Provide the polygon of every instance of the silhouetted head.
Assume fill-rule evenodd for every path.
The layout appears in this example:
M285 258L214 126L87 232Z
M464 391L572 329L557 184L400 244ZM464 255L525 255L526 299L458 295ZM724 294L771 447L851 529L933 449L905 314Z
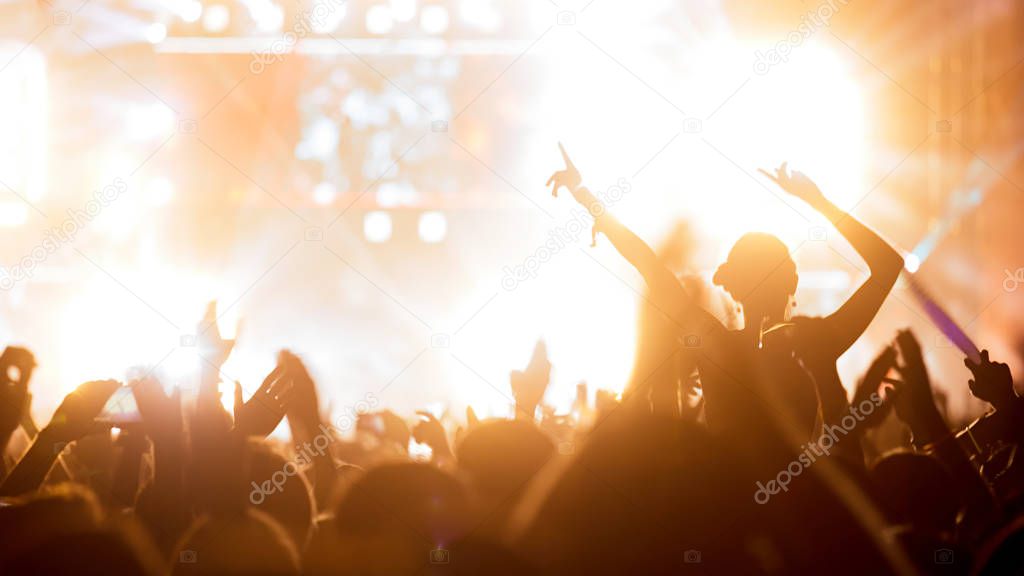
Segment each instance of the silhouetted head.
M263 512L274 518L288 534L297 550L302 551L306 545L313 528L314 504L311 489L298 463L299 455L291 461L264 440L250 440L249 445L250 452L248 486L250 502ZM306 452L302 457L308 459L312 453Z
M171 573L175 576L186 575L215 575L242 574L299 575L298 554L285 530L268 515L253 508L236 513L198 519L182 538L172 557Z
M416 463L383 464L369 470L351 486L335 509L335 543L331 554L352 574L390 574L419 572L431 559L432 551L438 548L447 550L464 535L470 524L468 500L462 485L453 477L431 465Z
M713 278L714 283L723 287L733 299L743 306L745 315L748 320L756 316L767 316L780 321L784 315L790 298L795 292L798 280L796 267L785 244L776 237L765 233L747 233L736 242L730 251L726 262L719 266Z
M12 500L9 506L0 506L0 533L5 535L0 541L0 566L5 560L25 550L33 548L45 541L69 534L86 533L99 530L103 522L103 509L94 493L88 488L80 484L64 483L41 488L37 493Z
M960 503L958 495L952 488L954 483L948 471L939 461L927 455L901 451L885 454L872 468L870 474L885 508L892 522L909 523L927 535L954 531Z
M457 449L457 459L460 473L467 481L477 513L485 517L483 532L502 525L527 484L552 457L556 449L550 438L533 424L522 420L485 421L470 431Z

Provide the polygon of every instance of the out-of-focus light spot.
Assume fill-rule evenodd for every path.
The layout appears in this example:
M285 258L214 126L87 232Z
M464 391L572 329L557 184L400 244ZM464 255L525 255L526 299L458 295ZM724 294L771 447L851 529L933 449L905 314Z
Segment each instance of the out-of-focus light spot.
M146 188L146 196L148 201L155 206L166 206L171 200L174 193L174 187L169 179L162 177L157 177L149 181Z
M157 44L163 41L167 36L167 27L162 23L156 22L158 23L153 23L146 27L145 33L145 37L148 42L152 44Z
M230 22L230 12L228 8L221 4L213 4L205 8L202 17L202 21L204 29L209 32L216 33L222 32L227 29Z
M318 34L326 34L335 31L347 14L347 3L337 0L316 0L313 4L308 19L311 29Z
M427 34L439 34L443 33L448 29L449 21L449 16L448 11L444 6L432 5L423 8L420 18L420 26Z
M920 267L921 262L919 258L916 254L910 253L905 256L904 261L905 267L907 271L913 273L917 272Z
M382 207L388 207L388 208L414 204L417 199L417 193L415 188L406 182L383 182L378 187L376 194L376 201Z
M375 5L368 9L366 15L366 30L373 34L386 34L392 30L394 22L390 9L384 5Z
M315 203L319 205L329 205L336 199L336 190L334 185L329 182L325 181L315 185L313 192L313 198Z
M376 211L367 213L364 218L364 235L369 242L376 243L382 243L388 241L392 235L392 221L390 215L385 212Z
M308 159L312 158L325 159L334 154L338 145L339 134L336 125L330 120L325 117L320 117L310 123L307 128L303 140L296 146L296 156L300 159Z
M188 23L193 23L199 20L203 12L202 3L196 0L194 1L186 2L181 8L180 15L183 20Z
M284 13L283 9L272 2L268 0L264 2L255 2L250 5L250 15L260 30L264 32L273 32L280 31L284 23Z
M391 13L394 20L398 22L408 22L414 18L416 13L416 0L390 0Z
M447 232L447 222L444 213L437 211L431 211L420 214L418 225L418 231L420 239L424 242L429 243L437 243L441 242L445 239Z

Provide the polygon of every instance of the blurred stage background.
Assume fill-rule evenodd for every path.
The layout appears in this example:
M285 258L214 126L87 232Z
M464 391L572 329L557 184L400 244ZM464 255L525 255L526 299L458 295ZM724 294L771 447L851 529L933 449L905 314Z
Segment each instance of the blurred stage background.
M909 255L924 282L979 344L1010 364L1019 378L1024 277L1022 138L1024 4L1008 0L914 3L872 0L791 2L556 0L44 0L0 3L0 263L7 274L35 252L30 279L6 282L0 296L0 341L28 345L38 356L34 413L45 420L62 395L87 378L122 377L130 364L157 365L167 383L189 382L200 362L187 344L207 300L219 299L222 330L241 335L222 376L254 390L283 346L306 357L334 411L372 394L395 410L473 406L483 415L509 412L508 371L525 365L536 338L545 338L555 367L548 402L568 410L578 381L620 392L630 374L640 279L602 239L590 250L588 229L555 253L537 253L551 234L573 220L569 198L552 199L542 184L561 165L556 143L563 141L593 190L604 190L623 178L631 188L613 210L652 243L661 243L681 218L688 219L692 243L687 269L708 276L745 230L770 230L789 243L801 272L797 314L828 314L866 276L864 265L832 230L755 173L786 160ZM955 415L963 419L982 410L969 397L961 354L944 342L901 283L865 336L840 362L847 387L896 327L914 326ZM121 180L127 189L52 251L40 246L103 187ZM525 281L509 283L508 272L538 261L547 259Z

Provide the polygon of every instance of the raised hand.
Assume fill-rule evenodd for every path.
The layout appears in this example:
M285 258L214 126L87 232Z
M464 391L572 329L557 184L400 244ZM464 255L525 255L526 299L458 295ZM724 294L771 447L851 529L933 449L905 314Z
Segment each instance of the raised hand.
M43 431L49 439L62 442L69 442L83 437L97 429L94 421L112 394L120 387L120 383L114 380L89 381L81 385L65 398L54 414L50 422Z
M920 345L913 333L908 330L902 330L897 334L896 343L902 361L895 366L902 378L903 383L894 388L894 405L897 415L910 427L914 437L914 443L919 446L931 442L948 433L948 429L935 405L929 378L921 353Z
M533 419L536 408L540 403L549 384L551 364L547 358L546 347L543 341L537 341L530 362L525 371L511 371L510 377L512 392L515 398L517 415L528 419Z
M562 187L566 187L570 192L574 192L580 187L582 180L580 173L570 159L561 143L558 144L565 164L565 169L555 172L549 179L545 185L552 186L552 195L557 197L558 190Z
M287 411L288 420L293 429L293 437L302 438L306 435L315 435L321 424L318 395L314 381L300 358L286 349L279 352L278 363L285 369L285 376L291 380L293 388ZM301 430L296 429L297 425Z
M229 357L235 343L234 339L223 339L217 324L217 301L210 301L207 306L204 316L197 328L197 335L196 342L198 349L204 360L219 369Z
M171 395L167 395L159 381L150 374L140 379L132 381L130 385L142 419L142 425L145 432L155 444L167 441L180 440L183 432L181 401L179 388L175 388Z
M1014 391L1012 376L1007 364L990 361L988 351L983 349L979 363L975 363L966 357L964 361L966 366L972 373L975 378L968 381L969 387L974 396L993 405L997 410L1010 408L1017 403L1018 398Z
M242 389L240 383L235 382L234 401L235 430L245 435L266 437L274 430L284 417L288 407L293 389L292 380L287 375L283 366L278 365L265 379L254 395L247 401L243 401Z
M427 411L417 411L417 415L423 418L412 430L413 439L418 443L424 444L431 448L434 459L440 459L450 456L446 433L442 424L434 415Z
M788 193L812 205L819 201L824 199L824 196L815 183L802 173L797 171L790 172L787 166L788 162L784 162L776 169L774 174L763 169L759 169L759 172L766 176L777 184Z
M878 405L879 390L888 372L896 366L897 350L891 345L885 348L874 360L857 386L852 403L853 407L859 407L862 402L867 401L877 405L869 414L865 414L863 420L857 430L874 428L882 422L891 410L892 402L884 402Z
M9 436L17 429L28 406L29 401L28 384L35 366L35 361L31 352L24 348L16 347L7 347L0 357L0 444L0 450L4 447Z

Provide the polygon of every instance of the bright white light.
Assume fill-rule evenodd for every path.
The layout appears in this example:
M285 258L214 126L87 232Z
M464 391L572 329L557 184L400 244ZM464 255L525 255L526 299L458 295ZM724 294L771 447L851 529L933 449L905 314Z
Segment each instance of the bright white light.
M325 159L335 153L339 140L339 133L336 125L326 117L319 117L310 124L302 141L299 145L302 149L297 151L297 155L302 159L314 158Z
M148 42L152 44L157 44L163 41L167 36L167 27L162 23L156 22L158 23L153 23L146 27L145 33L145 37Z
M22 225L28 220L28 210L26 205L22 203L1 202L0 205L0 227L13 227Z
M392 235L392 221L390 215L385 212L376 211L367 213L364 218L364 235L369 242L376 243L382 243L388 241Z
M919 258L916 254L910 253L905 256L904 261L905 267L908 272L913 273L917 272L919 268L921 263Z
M129 137L135 140L146 140L158 137L164 137L174 131L176 127L176 118L174 112L164 104L156 103L128 107L125 113L125 129Z
M250 5L250 14L259 29L264 32L273 32L280 31L284 21L284 12L281 7L269 1L263 2L255 2Z
M444 213L436 211L431 211L420 214L418 225L418 231L420 239L424 242L429 243L439 243L445 239L447 231L447 222Z
M199 20L203 12L202 3L197 0L195 1L186 2L183 6L180 13L181 18L188 23L193 23Z
M221 4L214 4L205 8L202 18L203 26L206 31L214 33L222 32L227 29L230 21L230 12L228 8Z
M347 14L347 3L337 0L316 0L313 4L312 8L308 16L308 21L312 30L316 33L321 34L331 33L336 29Z
M413 19L416 13L416 0L390 0L390 6L394 20L398 22L407 22Z
M392 30L394 23L390 9L384 5L376 5L369 8L366 14L366 27L369 32L373 34L386 34Z
M445 7L437 5L432 5L423 8L420 18L420 24L422 29L429 34L440 34L444 32L448 29L449 21L449 14Z
M319 183L314 187L313 194L314 202L319 205L329 205L336 199L336 190L334 185L330 182L325 181Z
M155 206L164 206L168 204L173 196L174 192L174 187L169 179L162 177L157 177L149 181L146 188L146 196L148 201Z

